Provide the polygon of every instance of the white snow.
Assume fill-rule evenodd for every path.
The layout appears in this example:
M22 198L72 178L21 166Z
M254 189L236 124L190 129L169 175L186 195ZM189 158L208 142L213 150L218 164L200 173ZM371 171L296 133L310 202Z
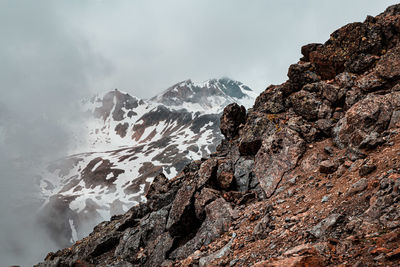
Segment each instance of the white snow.
M93 172L101 165L103 161L101 159L99 162L95 164L91 170L91 172Z

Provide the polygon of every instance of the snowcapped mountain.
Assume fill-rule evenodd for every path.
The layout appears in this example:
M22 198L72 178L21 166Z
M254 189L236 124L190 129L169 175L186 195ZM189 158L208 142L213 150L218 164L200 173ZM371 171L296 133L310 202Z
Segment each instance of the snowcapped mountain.
M169 88L159 95L150 99L174 109L184 109L192 111L198 111L206 113L218 113L222 112L224 107L229 104L234 102L246 106L252 105L257 95L248 87L240 82L225 78L213 79L200 83L195 83L190 80L183 81Z
M145 201L144 192L158 173L163 172L169 178L176 176L189 161L200 159L215 151L216 146L222 138L219 128L220 113L227 104L235 102L249 107L254 101L255 93L248 87L239 82L224 78L208 80L202 83L195 83L190 80L181 82L169 88L160 94L148 100L143 100L117 90L98 95L84 102L84 108L90 115L87 125L87 138L79 146L78 153L51 163L43 174L40 183L41 193L45 202L41 210L42 220L49 228L60 246L66 246L82 237L92 230L93 226L104 220L108 220L112 215L124 213L132 206Z

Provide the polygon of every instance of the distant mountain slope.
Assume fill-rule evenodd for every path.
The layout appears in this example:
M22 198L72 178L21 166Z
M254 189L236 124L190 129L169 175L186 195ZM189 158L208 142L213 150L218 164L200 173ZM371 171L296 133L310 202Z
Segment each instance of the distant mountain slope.
M168 178L172 178L189 162L206 156L215 151L216 146L222 138L219 129L219 116L225 105L234 102L248 105L254 101L254 93L246 86L239 82L225 78L212 80L196 84L189 80L177 84L149 100L143 100L117 90L98 95L84 102L84 108L91 116L87 125L87 140L80 145L78 153L52 163L42 175L40 186L45 203L42 208L42 219L55 234L54 238L64 247L92 230L93 226L115 214L121 214L134 205L145 200L143 193L158 173L163 172ZM48 220L49 214L59 215L55 218Z

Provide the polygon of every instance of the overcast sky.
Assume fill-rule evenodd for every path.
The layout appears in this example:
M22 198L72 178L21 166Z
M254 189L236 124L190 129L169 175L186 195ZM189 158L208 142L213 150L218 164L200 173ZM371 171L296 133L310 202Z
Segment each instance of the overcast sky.
M35 209L21 209L19 201L27 197L33 187L33 168L45 160L65 155L71 138L68 130L71 124L79 123L79 116L75 112L78 100L97 92L118 88L139 97L149 98L175 83L189 78L198 81L225 76L241 81L259 93L271 83L280 83L286 80L287 67L299 59L301 46L311 42L325 42L330 33L349 22L363 21L368 14L376 15L397 1L381 0L312 0L281 0L277 1L257 0L158 0L125 0L63 0L0 0L0 256L3 264L22 264L35 262L44 257L44 253L54 247L49 241L42 237L32 218Z
M59 80L63 75L77 86L88 86L80 91L101 91L117 88L146 99L177 82L190 78L196 82L215 77L226 76L242 81L258 92L269 84L284 82L288 65L297 61L300 56L300 46L312 42L325 42L332 31L349 22L363 21L368 14L376 15L397 1L383 0L339 0L335 1L321 0L282 0L278 1L256 0L175 0L117 1L113 0L81 1L76 0L62 1L39 1L1 0L0 30L2 34L0 57L8 59L2 68L24 69L26 74L37 73L38 83L46 83L49 88L59 86Z

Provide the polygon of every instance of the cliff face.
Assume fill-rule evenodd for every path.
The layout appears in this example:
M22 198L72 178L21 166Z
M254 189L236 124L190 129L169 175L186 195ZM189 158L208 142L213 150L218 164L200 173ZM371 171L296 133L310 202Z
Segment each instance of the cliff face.
M288 81L280 85L269 86L257 99L253 107L247 111L236 104L227 105L221 118L221 130L225 138L210 158L192 162L170 181L162 175L157 176L147 192L147 202L134 207L125 214L99 224L89 236L75 243L72 247L49 254L40 266L204 266L215 265L250 266L397 266L400 262L400 96L400 5L394 5L376 17L369 17L362 23L349 24L334 32L325 44L312 44L302 47L303 59L289 67Z

